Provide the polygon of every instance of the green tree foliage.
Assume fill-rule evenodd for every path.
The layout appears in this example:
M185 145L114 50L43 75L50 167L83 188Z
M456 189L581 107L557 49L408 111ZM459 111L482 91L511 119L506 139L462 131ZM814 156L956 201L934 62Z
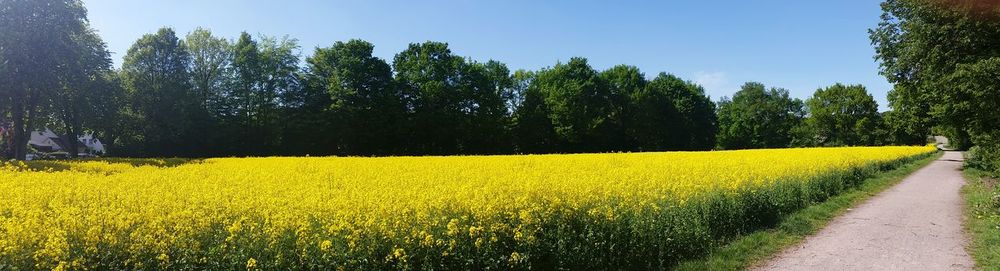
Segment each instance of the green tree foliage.
M67 75L80 73L76 69L81 66L73 64L81 60L80 46L89 29L86 19L86 11L81 1L73 0L0 0L0 49L4 65L0 88L0 112L7 112L12 123L14 147L11 158L24 159L28 151L27 146L30 130L40 126L44 116L51 114L51 99L66 87L73 89L80 89L75 85L64 85L67 81Z
M538 88L543 97L549 112L549 117L560 142L559 145L566 151L600 152L621 150L620 146L624 144L618 136L624 133L615 130L623 128L616 121L615 101L620 101L621 97L616 97L606 81L587 62L585 58L572 58L568 63L560 63L551 68L540 70L533 82Z
M55 117L61 124L63 134L72 139L78 138L84 131L84 123L94 110L104 98L95 94L101 93L100 88L108 87L105 74L109 73L111 64L110 53L107 49L105 44L92 28L76 34L73 38L76 59L68 59L65 69L59 74L60 84L51 99L55 107L53 111ZM69 157L78 157L79 140L67 140ZM115 97L107 97L111 100Z
M724 97L718 104L718 147L724 149L777 148L788 147L792 142L792 132L794 128L801 124L805 114L802 101L790 98L787 90L778 88L767 90L763 84L751 82L743 85L740 91L736 92L731 99Z
M232 61L233 78L225 91L226 107L223 123L230 135L223 144L229 146L228 150L230 154L245 155L271 154L278 152L281 144L280 105L283 94L299 87L298 72L298 45L296 40L286 38L281 40L269 37L262 38L259 43L248 34L243 32L233 46Z
M532 83L535 77L535 72L520 70L513 75L516 92L510 106L514 109L512 132L514 143L517 153L549 153L558 151L558 139L552 123L549 117L550 112L538 87Z
M329 129L337 134L327 136L335 139L333 153L363 155L378 154L383 155L397 153L401 146L399 136L401 132L398 128L403 122L405 116L403 104L400 96L393 84L391 67L383 60L372 55L374 45L360 40L352 40L347 42L338 42L328 48L317 48L313 56L306 60L309 72L306 78L306 87L315 92L327 94L330 98L329 108L324 110L332 123ZM316 131L324 135L326 131Z
M898 145L921 145L927 143L927 132L915 122L912 115L907 115L902 111L891 110L882 113L882 118L884 124L887 144Z
M1000 5L991 1L941 1L889 0L882 3L883 12L882 21L870 34L883 74L895 86L888 99L895 110L886 119L894 132L929 134L930 128L949 137L952 147L967 148L973 145L977 146L970 154L969 165L1000 172L1000 134L1000 121L995 113L1000 95L997 80L1000 52Z
M461 148L464 153L489 154L508 153L513 149L508 131L511 115L507 107L507 100L511 95L513 80L509 70L505 64L492 60L485 63L471 62L464 64L461 73L462 82L461 88L465 97L462 108L468 118L464 121L463 137Z
M395 56L393 67L396 73L395 81L400 90L409 117L409 121L405 128L406 141L411 142L405 151L412 154L496 153L508 149L504 128L509 116L504 98L509 90L511 81L508 68L497 62L480 63L470 62L452 53L446 43L434 42L413 44Z
M636 66L618 65L600 73L600 79L606 82L607 91L609 100L605 101L608 105L607 119L603 120L608 123L603 126L604 130L597 132L602 134L608 151L613 150L621 151L639 149L638 142L650 142L661 138L647 137L641 139L635 138L649 135L648 127L640 128L652 124L643 119L637 119L637 109L635 104L641 99L648 83L643 73ZM654 150L657 148L647 148L644 150Z
M472 154L689 150L704 150L714 147L717 125L714 106L700 86L665 73L650 81L636 66L619 65L598 73L581 57L538 71L510 71L505 64L495 61L479 62L456 55L442 42L415 43L395 56L391 65L373 55L374 45L360 40L338 42L328 48L317 48L300 68L297 41L289 38L253 37L245 32L232 41L213 35L209 29L196 28L182 40L168 27L142 37L127 51L121 71L112 71L106 46L86 23L83 5L76 1L0 1L0 20L7 28L0 32L0 118L13 120L18 148L12 156L24 158L28 130L52 125L71 136L93 131L118 156L175 156L194 157L248 155L329 155Z
M226 90L227 109L225 121L228 133L228 141L224 143L230 153L239 153L245 155L262 152L266 148L263 136L259 132L266 121L266 116L261 115L271 104L267 101L272 95L263 87L264 76L263 66L257 42L246 32L242 32L233 46L232 59L233 79L230 86Z
M120 72L108 70L98 75L88 88L87 100L88 104L88 110L84 111L83 126L101 140L105 147L106 151L105 155L125 155L129 154L126 149L129 139L138 138L137 119L130 105L130 98L123 86Z
M818 144L822 146L865 146L882 144L885 137L881 132L882 124L881 116L878 111L878 106L874 99L862 85L844 85L839 83L829 87L819 89L805 102L810 112L809 116L806 120L806 124L813 129Z
M408 48L394 57L393 67L396 73L395 80L400 88L410 119L406 129L406 139L414 143L407 147L408 153L451 154L459 152L459 134L463 121L461 92L458 85L460 71L464 60L451 52L445 43L428 42L417 44L410 44Z
M966 105L961 98L950 93L962 92L954 89L961 87L948 81L962 64L973 64L1000 55L1000 46L996 46L1000 40L1000 9L986 1L934 1L912 0L889 0L882 3L882 22L870 34L881 68L881 73L895 86L888 98L897 118L910 123L900 131L919 133L921 137L928 134L931 126L937 126L939 131L946 131L953 145L968 147L971 142L966 124L967 118L959 112L968 112L954 107L962 107ZM920 136L912 135L907 137L915 138Z
M177 38L174 31L168 28L162 28L154 34L145 35L132 45L125 56L122 68L122 80L125 88L131 98L130 104L136 116L139 130L129 144L133 155L142 156L152 155L159 156L190 156L203 146L197 136L193 122L203 117L196 95L192 88L188 68L190 64L190 56L183 42Z
M194 136L200 139L205 146L212 146L208 148L203 148L190 155L204 156L229 154L224 150L231 150L226 143L232 136L222 132L222 117L225 109L227 84L232 80L231 58L232 52L231 46L227 40L213 36L210 30L200 27L189 33L183 41L190 56L190 65L189 69L194 102L197 106L196 118L192 120L192 128Z
M1000 57L995 57L969 64L961 64L955 73L950 76L948 82L953 86L947 89L943 95L950 106L944 107L949 111L944 112L963 124L963 128L971 135L971 141L979 146L973 153L971 162L978 167L1000 173L1000 115L995 111L1000 108Z
M639 98L638 103L649 120L639 119L634 122L654 124L657 136L649 137L643 142L657 142L657 138L661 138L660 145L647 150L709 150L715 147L716 142L717 122L715 111L715 105L706 94L702 87L669 74L661 73L647 85L646 90Z
M300 71L300 57L298 40L286 37L281 38L264 36L259 44L261 61L261 88L258 92L255 108L257 112L253 114L258 128L254 138L261 144L259 151L254 151L249 155L257 155L261 153L272 154L278 152L284 141L281 137L283 127L281 115L285 93L293 92L301 88Z
M193 86L199 102L205 110L216 115L223 109L222 105L226 84L230 77L230 66L233 52L232 46L226 39L214 36L210 30L198 27L187 35L185 39L186 46L191 56L191 62L190 73Z

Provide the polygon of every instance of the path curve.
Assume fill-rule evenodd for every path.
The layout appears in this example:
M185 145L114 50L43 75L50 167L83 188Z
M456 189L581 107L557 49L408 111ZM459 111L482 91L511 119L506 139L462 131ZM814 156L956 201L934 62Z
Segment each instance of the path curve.
M754 270L972 270L975 264L964 248L966 243L962 228L964 202L959 192L965 182L961 172L963 154L950 151L935 161L905 178L902 182L870 199L830 222L824 229L795 246L787 249L769 261L759 266Z

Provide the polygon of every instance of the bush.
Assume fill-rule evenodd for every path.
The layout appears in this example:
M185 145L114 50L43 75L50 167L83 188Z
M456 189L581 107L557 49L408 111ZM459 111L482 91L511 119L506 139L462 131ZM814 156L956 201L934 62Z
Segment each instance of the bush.
M996 140L992 140L996 137L981 136L976 139L977 145L974 147L970 148L967 154L966 166L991 172L995 176L1000 174L1000 141Z

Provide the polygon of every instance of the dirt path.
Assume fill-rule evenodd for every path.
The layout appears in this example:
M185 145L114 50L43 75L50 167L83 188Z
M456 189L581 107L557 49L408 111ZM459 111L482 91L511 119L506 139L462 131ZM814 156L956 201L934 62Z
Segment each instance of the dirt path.
M815 235L807 238L804 242L784 251L754 270L968 270L973 269L974 263L964 249L965 241L961 222L963 218L962 209L963 201L959 192L964 182L961 172L962 154L958 152L947 152L944 156L906 178L900 183L876 196L836 219Z

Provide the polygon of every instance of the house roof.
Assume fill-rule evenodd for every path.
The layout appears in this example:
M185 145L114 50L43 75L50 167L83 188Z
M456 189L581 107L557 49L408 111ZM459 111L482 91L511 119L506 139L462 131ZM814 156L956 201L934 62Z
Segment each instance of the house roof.
M70 149L70 137L66 135L59 135L47 128L45 130L39 131L34 131L30 133L29 144L41 147L46 147L51 149L54 151L65 151ZM83 135L76 139L78 143L78 148L86 150L87 149L99 152L104 152L105 150L103 144L91 134L88 133Z

